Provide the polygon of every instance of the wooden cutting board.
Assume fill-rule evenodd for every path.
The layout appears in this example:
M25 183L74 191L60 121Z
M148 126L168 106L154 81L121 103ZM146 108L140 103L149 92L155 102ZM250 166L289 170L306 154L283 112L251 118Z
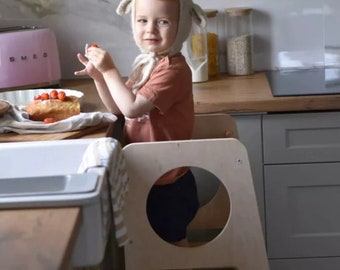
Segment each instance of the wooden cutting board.
M66 139L73 139L85 137L104 137L109 136L113 128L113 124L105 123L101 123L101 124L83 129L75 131L58 133L46 134L22 134L24 135L13 133L0 134L0 142L14 142L37 141L61 140Z

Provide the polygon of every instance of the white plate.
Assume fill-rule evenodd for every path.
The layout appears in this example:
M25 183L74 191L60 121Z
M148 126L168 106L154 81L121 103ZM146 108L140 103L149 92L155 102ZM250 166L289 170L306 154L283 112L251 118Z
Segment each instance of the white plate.
M0 92L0 100L5 100L9 102L14 105L21 107L26 105L34 100L34 96L40 94L45 93L49 93L54 89L58 91L64 91L67 97L68 96L76 96L79 100L81 105L81 99L84 95L83 92L75 90L66 89L54 88L45 88L43 89L37 89L17 90L4 92Z

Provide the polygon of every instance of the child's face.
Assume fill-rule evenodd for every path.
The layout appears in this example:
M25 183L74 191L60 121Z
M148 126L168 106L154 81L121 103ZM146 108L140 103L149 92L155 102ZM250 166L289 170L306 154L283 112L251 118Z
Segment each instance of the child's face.
M173 44L176 38L179 18L179 4L177 0L135 0L134 37L139 46L144 50L149 52L162 53L166 52Z

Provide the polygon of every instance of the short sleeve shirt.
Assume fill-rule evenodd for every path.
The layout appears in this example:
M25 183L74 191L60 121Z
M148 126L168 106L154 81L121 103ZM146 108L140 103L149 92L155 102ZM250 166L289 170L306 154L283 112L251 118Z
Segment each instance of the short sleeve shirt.
M125 123L124 134L125 143L158 141L179 140L183 140L190 139L192 135L194 120L194 111L192 87L192 76L190 68L186 62L184 56L180 53L174 56L162 58L157 64L153 70L148 81L138 90L138 94L142 95L152 102L155 106L147 115L143 115L137 118L130 119L126 119ZM185 170L177 171L175 178L182 175ZM164 183L172 182L176 181L170 177Z

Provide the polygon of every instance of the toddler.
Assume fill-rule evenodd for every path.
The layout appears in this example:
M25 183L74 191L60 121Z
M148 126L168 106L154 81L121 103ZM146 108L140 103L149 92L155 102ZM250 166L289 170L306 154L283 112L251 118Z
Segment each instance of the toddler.
M121 15L131 12L131 20L134 39L141 52L136 58L133 64L133 70L127 81L122 78L110 54L101 47L85 45L85 55L77 54L78 59L84 66L83 70L74 72L78 75L89 75L94 81L96 88L101 99L109 111L115 114L121 114L125 116L124 131L124 144L140 142L179 140L191 139L194 121L194 110L192 88L192 73L181 52L182 46L189 35L191 30L192 21L204 25L206 21L204 11L190 0L122 0L117 9L117 13ZM197 190L194 177L189 168L183 167L171 170L156 181L149 193L147 205L147 212L150 223L157 234L166 241L183 246L187 245L186 234L186 228L196 213L198 208Z

